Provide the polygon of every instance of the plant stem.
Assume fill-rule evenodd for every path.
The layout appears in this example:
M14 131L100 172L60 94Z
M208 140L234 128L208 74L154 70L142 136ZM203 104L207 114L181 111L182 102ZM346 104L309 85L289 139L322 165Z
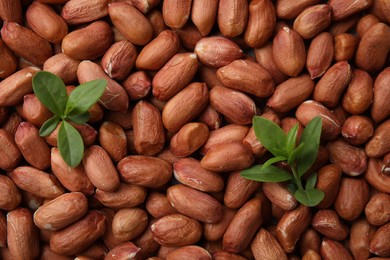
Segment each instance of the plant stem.
M302 183L299 177L295 167L294 165L290 165L291 171L292 169L293 177L295 182L298 187L298 189L304 190Z

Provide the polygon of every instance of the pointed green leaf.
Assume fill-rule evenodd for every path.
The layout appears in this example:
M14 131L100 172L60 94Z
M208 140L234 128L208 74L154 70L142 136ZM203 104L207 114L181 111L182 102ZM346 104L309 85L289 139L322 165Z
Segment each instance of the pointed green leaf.
M308 190L303 190L299 189L295 191L294 195L297 200L302 204L309 207L313 207L317 205L323 200L324 196L324 192L320 190L316 189Z
M305 144L303 149L297 157L297 167L298 175L301 176L307 172L310 168L316 159L320 142L321 133L322 125L322 121L321 117L316 117L309 122L309 123L305 128L301 136L300 142Z
M77 115L72 115L68 116L68 119L72 122L78 124L82 124L86 123L89 119L90 115L88 111L87 112Z
M78 115L87 112L90 107L97 102L104 92L107 85L107 81L103 79L98 80L93 80L80 85L73 90L68 98L66 106L65 115Z
M287 135L286 144L286 150L289 155L292 153L296 145L297 136L298 124L298 123L294 125L295 126L291 128Z
M265 168L263 168L261 164L252 167L248 169L241 171L241 177L251 180L263 182L283 182L291 179L292 175L286 171L275 166L271 165Z
M65 110L67 99L67 94L64 82L60 78L53 74L49 72L45 71L38 71L34 76L32 80L33 89L36 96L42 103L48 109L53 113L57 115L62 116Z
M262 117L258 116L254 116L253 121L253 125L255 134L257 138L264 147L275 156L281 156L288 157L285 149L286 139L286 135L283 131L277 124L272 121Z
M286 158L283 156L277 156L272 158L271 158L268 160L263 164L263 168L265 168L277 162L284 161L286 161Z
M46 136L47 136L53 132L56 128L60 120L60 117L56 115L54 115L54 116L46 121L41 127L39 131L39 135L43 137Z
M313 173L308 177L306 181L305 188L306 190L310 190L314 189L315 185L317 181L317 173L313 172L315 173Z
M288 160L288 164L291 165L293 165L294 162L299 154L300 154L304 147L304 143L300 143L292 152L293 153L290 153Z
M67 121L63 121L59 130L58 136L58 140L57 142L60 153L62 157L67 164L72 167L76 167L80 163L83 156L84 146L82 138L79 132L71 125Z

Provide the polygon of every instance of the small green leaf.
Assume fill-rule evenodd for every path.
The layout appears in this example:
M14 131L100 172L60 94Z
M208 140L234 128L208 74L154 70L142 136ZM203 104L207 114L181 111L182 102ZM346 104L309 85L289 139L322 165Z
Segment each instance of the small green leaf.
M66 106L65 115L78 115L87 112L90 107L97 102L104 92L107 84L107 80L101 79L99 80L93 80L80 85L73 90L68 98Z
M82 124L86 123L89 119L90 115L88 111L82 114L76 115L69 115L67 118L72 122L78 124Z
M288 160L288 164L291 165L293 165L294 162L299 154L300 154L304 147L304 143L300 143L292 152L293 153L290 153Z
M295 126L291 128L287 135L286 144L286 150L289 155L292 153L296 145L297 136L298 124L298 123L294 125Z
M67 94L64 82L60 78L53 74L49 72L45 71L40 71L35 74L32 80L33 89L36 96L42 103L48 109L53 113L57 115L62 116L64 112L66 106L67 100Z
M277 162L284 161L288 160L283 156L277 156L272 158L271 158L264 163L262 167L264 168L268 167L273 164Z
M60 153L62 157L67 164L72 167L76 167L80 163L83 156L84 146L82 138L78 131L71 125L67 121L63 121L59 130L58 136L58 140L57 142Z
M39 135L43 137L46 136L47 136L53 132L56 128L60 120L60 117L56 115L54 115L54 116L46 121L41 127L39 131Z
M317 173L313 172L315 173L313 173L308 177L306 181L305 188L306 190L310 190L314 189L315 185L317 181Z
M251 180L263 182L283 182L292 179L292 175L288 172L275 166L271 165L265 168L260 164L252 167L248 169L241 171L241 177Z
M306 190L299 189L295 191L294 195L297 200L302 204L309 207L313 207L317 205L323 200L324 196L324 192L320 190L316 189Z
M316 159L320 142L321 133L322 125L322 121L321 117L316 117L309 122L309 123L305 128L301 136L300 142L305 144L303 150L298 154L297 159L297 167L298 175L301 176L306 173L306 171L310 169Z
M270 152L275 156L280 156L289 157L285 149L286 139L286 135L283 131L277 124L272 121L262 117L258 116L254 116L253 121L253 125L255 134L258 139L263 146Z

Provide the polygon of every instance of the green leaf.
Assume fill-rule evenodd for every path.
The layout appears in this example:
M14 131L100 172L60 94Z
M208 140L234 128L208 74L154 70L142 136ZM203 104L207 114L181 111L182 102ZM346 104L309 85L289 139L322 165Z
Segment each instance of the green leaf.
M296 184L291 182L287 184L287 188L290 193L294 194L298 188Z
M104 92L107 84L107 80L101 79L99 80L93 80L80 85L73 90L70 95L67 101L66 106L65 115L78 115L87 112L89 108L97 102Z
M289 155L292 153L296 145L297 136L298 124L291 128L287 135L286 144L286 150Z
M264 168L268 167L273 164L277 162L284 161L288 160L283 156L277 156L272 158L271 158L264 163L262 167Z
M271 165L265 168L261 164L252 167L248 169L241 171L241 177L251 180L263 182L283 182L292 179L292 175L288 172L275 166Z
M294 195L297 200L302 204L309 207L312 207L317 205L323 200L324 196L324 192L323 192L320 190L316 189L306 190L299 189L295 191Z
M90 115L88 111L82 114L76 115L71 115L67 117L71 122L78 124L82 124L86 123L89 119Z
M54 115L54 116L46 121L41 127L39 131L39 135L43 137L46 136L47 136L53 132L56 128L60 120L60 117L56 115Z
M317 173L313 172L315 173L313 173L308 177L306 181L305 188L306 190L310 190L314 189L315 185L317 181Z
M253 125L255 134L257 138L264 147L275 156L283 156L287 158L288 156L285 149L286 139L286 135L283 131L277 124L272 121L262 117L258 116L254 116L253 121Z
M63 121L59 130L58 137L58 147L61 155L64 160L68 165L72 167L76 167L80 163L83 156L84 146L82 138L78 131L71 125L67 121Z
M64 82L60 78L53 74L49 72L44 71L40 71L35 74L32 80L33 89L36 96L42 103L48 109L53 113L57 115L62 116L64 112L66 106L67 100L67 94Z
M288 160L288 164L291 165L293 165L294 162L299 154L300 154L304 147L304 143L300 143L292 152L293 153L290 153Z
M320 142L321 133L322 125L322 121L321 117L316 117L309 122L309 123L305 128L301 136L300 143L305 143L303 150L298 154L297 159L297 167L298 175L301 176L306 173L306 171L310 169L316 159Z

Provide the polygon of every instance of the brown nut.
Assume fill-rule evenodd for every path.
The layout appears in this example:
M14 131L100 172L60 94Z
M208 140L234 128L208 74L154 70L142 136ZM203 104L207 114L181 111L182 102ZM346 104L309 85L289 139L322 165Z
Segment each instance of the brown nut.
M196 122L191 122L181 127L179 131L171 138L169 148L174 155L181 157L185 157L190 155L200 148L206 141L209 135L209 129L205 124Z
M364 178L357 178L343 177L341 179L339 191L335 202L334 207L339 216L344 219L349 221L353 221L358 218L363 211L369 199L369 187L367 183Z
M256 61L267 70L273 79L275 83L275 84L279 84L286 80L288 76L279 70L279 69L276 65L272 55L272 43L268 43L260 48L258 48L254 49L254 53Z
M320 77L325 73L330 66L332 62L334 54L335 49L334 48L333 39L332 35L328 32L323 32L313 38L309 46L306 62L306 67L312 79Z
M350 176L358 176L362 174L366 171L367 167L367 157L364 150L351 145L340 139L328 143L326 147L329 153L329 158L331 162L337 164L341 168L343 172Z
M214 146L218 144L227 143L238 142L242 142L247 134L249 129L247 126L243 126L235 124L230 124L209 132L209 136L206 142L203 146L200 151L200 153L204 155L205 154Z
M200 161L192 158L183 158L174 163L173 168L173 173L176 179L181 183L204 192L217 192L222 191L224 185L224 181L222 177L218 174L207 170L201 167Z
M272 46L274 60L279 69L284 73L290 76L296 76L300 74L304 67L306 62L306 52L304 43L302 38L296 31L286 26L280 29L273 40L273 48ZM288 46L288 48L285 47Z
M118 242L124 242L132 240L139 236L144 231L148 224L148 217L146 211L139 208L122 208L117 211L114 216L112 222L112 231L115 238Z
M336 199L339 189L340 182L342 173L341 169L338 165L334 164L329 164L319 169L317 177L316 188L323 191L325 195L323 200L317 206L318 209L324 209L328 208L333 204Z
M58 148L53 147L51 150L51 157L50 155L51 163L51 168L54 174L58 179L63 186L68 190L72 192L81 192L86 195L91 195L94 191L95 187L94 186L86 174L86 173L82 164L78 166L73 168L68 166L68 164L64 161L59 152Z
M353 116L347 118L342 127L342 128L341 132L345 140L353 145L359 145L363 144L372 136L374 132L374 128L373 123L370 119L364 116L357 115L353 115Z
M390 106L387 101L390 97L390 93L386 87L386 82L388 82L390 78L390 68L387 68L380 72L375 80L374 85L374 94L373 103L371 109L371 116L374 120L375 122L379 122L387 118L390 114Z
M307 207L300 205L296 209L286 212L280 220L276 228L276 232L277 238L280 243L285 251L285 252L289 253L293 252L296 244L298 240L302 234L307 228L310 224L311 218L311 210Z
M172 173L172 166L167 162L161 159L155 157L138 155L132 155L124 158L117 164L117 168L119 172L121 179L128 183L138 185L145 187L150 187L155 188L160 187L167 183L171 179Z
M2 40L0 40L0 54L3 58L0 62L0 78L4 79L16 71L17 65L17 60L15 56Z
M136 60L136 67L141 70L158 70L163 67L166 62L170 59L179 51L180 45L180 41L178 36L176 32L169 30L164 30L155 38L151 42L145 46L139 54Z
M375 227L369 224L365 218L360 218L362 219L355 220L352 225L351 230L349 242L349 248L355 259L367 259L371 254L369 248L369 244L372 237L375 231Z
M249 13L248 22L244 34L244 40L250 47L254 48L258 48L266 44L269 39L272 35L276 22L276 13L275 8L272 2L268 0L259 0L255 1L251 1L249 4Z
M313 251L318 253L320 252L321 238L318 232L311 228L308 228L301 236L300 240L298 242L299 250L302 255L304 255L309 251Z
M86 23L97 20L102 17L107 16L108 12L108 4L111 2L108 0L70 0L66 1L62 0L43 0L46 1L53 1L65 3L61 11L61 15L65 20L68 24L73 25Z
M342 33L335 36L334 39L335 50L334 57L335 61L347 61L352 60L355 54L356 49L359 42L359 38L351 34L346 33Z
M38 257L39 251L39 242L38 233L35 226L33 222L32 213L27 209L23 208L19 208L9 212L7 215L7 242L11 257L11 259L33 259Z
M373 88L373 81L370 75L366 72L362 70L355 69L352 76L351 80L346 90L342 99L342 107L348 112L352 114L361 114L369 108L373 101L373 97L374 93Z
M178 213L176 209L172 206L168 200L166 195L161 193L155 192L151 192L148 196L147 200L146 201L145 206L149 214L151 214L154 218L158 219L164 216L172 214Z
M222 205L215 199L209 195L205 193L195 189L186 186L181 184L177 184L168 188L167 193L167 199L176 210L180 213L206 223L215 223L219 222L222 218ZM196 201L193 199L196 198Z
M61 229L73 223L85 215L87 211L88 207L88 202L86 197L81 193L77 192L73 192L64 194L46 203L37 209L34 214L34 221L35 225L39 228L53 231Z
M5 0L0 3L0 18L4 21L10 21L20 23L22 23L22 17L23 17L21 1L19 1Z
M349 234L349 229L347 225L340 220L338 214L333 210L328 209L326 210L319 210L313 217L311 224L314 229L326 237L334 240L341 241L347 238Z
M59 53L47 59L43 65L43 69L44 71L48 71L56 75L61 78L64 82L65 84L69 84L73 83L78 80L77 79L77 68L80 62L80 61L73 59L69 57L65 54L63 53Z
M117 162L124 158L127 153L127 141L125 133L123 129L117 124L109 121L104 121L101 125L99 129L99 142L102 147L109 155L113 161Z
M101 213L95 210L87 213L83 218L71 225L65 228L58 231L53 232L50 238L50 246L52 251L58 254L65 255L72 255L80 253L87 249L91 245L99 238L103 235L106 229L106 225L105 221L106 217Z
M226 172L230 171L241 170L249 167L254 163L254 158L250 151L241 143L237 142L233 142L231 143L224 143L213 146L202 159L201 162L202 167L208 170L218 172Z
M390 221L390 195L383 193L378 192L380 193L375 193L372 195L365 208L365 215L369 223L376 226L381 226L385 224Z
M220 113L225 116L226 120L235 124L243 125L250 124L252 121L253 116L257 114L257 108L254 101L248 96L242 92L223 87L224 86L216 86L210 90L210 102L211 106L215 108Z
M141 259L141 248L137 247L137 246L130 242L125 242L112 248L107 254L104 259L107 260L123 259L132 259L136 260Z
M380 22L378 18L375 15L371 14L366 14L360 18L356 26L356 31L359 37L362 38L363 34L368 30L374 25Z
M353 258L349 251L344 247L344 245L339 242L324 238L321 244L321 249L320 253L322 258L325 260L330 260L334 259L334 256L338 256L340 260L341 259L348 260L353 260Z
M198 67L198 63L196 54L187 52L188 53L180 53L176 54L158 71L154 77L152 82L153 88L153 96L160 100L166 101L168 100L191 82L197 71Z
M350 81L352 74L351 66L346 61L342 61L335 64L329 68L315 86L313 94L313 98L314 100L323 104L330 108L334 108L337 104L342 94Z
M331 9L332 13L332 19L337 20L339 20L350 16L354 14L362 11L370 7L374 1L370 0L357 0L359 1L351 0L347 1L335 0L330 0L329 3L328 3Z
M145 71L137 71L135 72L130 74L122 83L123 86L127 92L129 96L130 100L138 100L148 96L151 90L152 83L149 77Z
M383 171L385 167L384 162L378 159L372 158L370 158L368 162L368 166L364 176L368 183L376 189L382 192L387 193L390 188L390 176Z
M140 256L144 259L147 257L151 256L156 255L158 250L160 246L153 238L153 234L151 230L151 226L155 223L156 220L152 219L153 220L149 221L148 225L142 234L139 236L134 240L134 244L140 248L141 249L139 255Z
M355 61L356 64L359 68L368 72L374 72L380 70L384 65L386 61L386 57L390 49L390 27L383 23L377 23L368 30L364 34L361 39L356 52Z
M111 78L115 78L119 80L122 80L126 78L132 69L135 63L137 56L137 50L135 46L131 42L123 40L115 43L109 48L102 58L101 65L103 69Z
M383 156L389 152L390 152L390 131L388 131L388 130L390 126L390 120L386 120L378 126L375 130L374 134L370 140L366 143L365 150L367 156L377 158Z
M107 23L103 21L96 21L81 29L75 30L71 32L65 36L62 42L62 47L63 53L70 57L74 59L83 60L95 59L100 56L104 54L111 45L113 40L113 35L111 27Z
M0 248L6 248L7 244L7 227L6 218L4 214L5 213L0 212Z
M298 203L294 196L291 194L284 183L271 183L265 182L262 186L263 191L267 197L271 202L273 204L286 211L294 209L297 205Z
M223 216L221 221L217 223L213 224L204 224L204 234L205 238L209 241L220 241L228 228L231 222L237 211L224 207L223 210Z
M224 86L246 93L254 95L258 97L267 97L271 95L274 91L274 82L271 77L267 70L257 63L252 61L239 59L241 60L236 60L225 66L218 69L217 72L217 76Z
M209 34L212 29L214 23L217 15L218 3L220 2L217 0L215 0L204 2L200 0L193 0L192 2L191 15L191 20L197 28L203 37Z
M270 232L263 228L261 228L256 235L252 241L250 247L254 257L256 260L265 259L271 259L288 260L287 256L285 252L281 246L278 241ZM268 245L266 246L263 245Z
M194 245L190 245L188 246L184 246L177 249L167 254L166 258L167 260L171 260L188 259L196 255L197 259L211 260L212 258L211 254L205 249L199 246Z
M240 253L249 245L257 231L263 222L262 217L262 202L260 198L255 198L245 203L237 212L232 219L223 237L222 241L223 245L223 249L229 252L234 253Z
M137 206L143 203L146 197L147 193L145 188L136 185L128 184L121 183L118 189L112 192L108 192L98 189L97 189L93 197L105 206L111 208L129 208Z
M5 22L1 30L1 35L2 39L13 52L17 55L25 59L33 64L38 66L43 65L46 60L52 56L52 48L49 42L39 36L33 31L14 22ZM25 43L28 42L28 45Z
M291 110L296 107L308 98L310 97L314 89L314 83L306 73L300 76L288 79L276 87L274 92L267 102L267 106L273 109L278 112L287 112Z
M40 127L49 119L54 115L39 101L35 94L26 94L23 99L23 103L21 107L17 107L18 112L24 119L38 127Z
M49 147L43 138L39 136L39 133L37 128L31 124L27 122L22 122L18 127L15 136L15 142L21 152L23 156L30 165L38 169L43 170L50 166L50 149Z
M118 173L115 168L115 167L108 154L103 148L97 145L93 145L84 151L84 156L82 161L86 173L88 177L96 188L106 191L113 191L118 188L120 183Z
M56 177L52 175L37 169L30 166L19 166L9 173L10 177L19 188L26 191L38 196L42 198L53 199L63 194L64 194L64 189L59 183Z
M209 93L206 84L198 82L193 82L186 87L169 100L164 107L162 113L162 118L164 126L168 131L174 132L178 131L182 126L189 122L198 115L206 107L209 97Z
M390 257L390 231L389 233L390 227L390 223L387 223L387 224L380 227L373 235L369 245L370 252L382 257Z
M205 37L198 41L195 47L194 51L201 63L205 65L212 68L219 68L225 66L236 60L243 58L243 52L237 44L230 40L226 38L219 36L211 36L209 37Z
M0 160L0 169L7 170L11 170L17 166L22 158L21 152L19 150L13 138L6 130L2 129L0 129L0 156L3 160Z
M248 2L244 0L236 0L232 1L226 0L220 0L219 2L217 20L218 26L222 34L227 37L234 37L240 35L245 29L248 19Z
M297 109L295 114L300 123L305 126L315 117L320 116L322 119L322 138L329 140L333 139L337 137L341 130L341 125L335 115L324 106L318 102L310 100L302 102Z
M168 1L163 1L162 9L162 13L164 21L166 25L172 28L179 29L183 27L186 23L190 15L191 9L192 0L175 1L171 0L166 0Z
M0 175L0 209L1 209L9 211L14 210L20 203L22 199L21 193L20 192L17 187L12 180L8 177L4 175Z
M315 5L308 7L300 13L294 21L293 27L295 31L299 33L304 39L309 39L314 37L321 32L330 25L331 19L331 10L328 4L320 4L319 5Z
M280 0L276 2L276 10L278 18L283 19L292 19L297 17L304 9L308 7L319 3L321 1L317 0L312 0L294 1L284 0Z
M174 246L181 246L190 245L195 243L201 238L202 230L202 226L199 222L194 219L185 216L180 214L172 214L163 217L159 219L151 226L151 230L154 236L154 240L158 242L160 245L173 247Z
M66 23L63 18L56 13L53 8L48 5L35 1L30 5L26 11L26 19L29 27L36 33L43 38L52 43L61 43L62 40L68 32L68 27Z
M112 22L117 29L132 43L136 45L146 45L152 38L153 34L153 30L151 25L148 19L137 9L132 5L126 2L114 2L109 4L108 11L110 17Z

